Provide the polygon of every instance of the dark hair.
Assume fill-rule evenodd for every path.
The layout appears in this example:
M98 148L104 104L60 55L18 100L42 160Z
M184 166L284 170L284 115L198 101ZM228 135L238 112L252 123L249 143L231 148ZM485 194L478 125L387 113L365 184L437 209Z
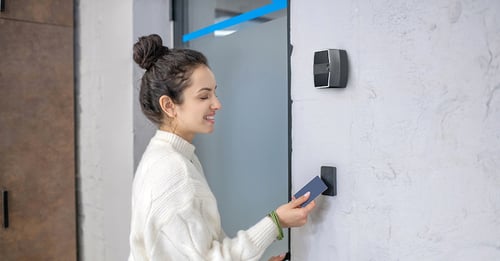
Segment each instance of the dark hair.
M162 122L163 114L159 102L159 98L164 95L170 97L174 103L179 104L183 103L183 92L190 84L189 78L193 72L198 66L202 65L209 66L206 57L201 53L197 51L188 49L170 49L163 45L161 37L155 34L150 34L152 35L140 37L133 47L133 57L135 62L142 68L146 70L142 78L139 97L141 108L146 117L154 123L160 125Z

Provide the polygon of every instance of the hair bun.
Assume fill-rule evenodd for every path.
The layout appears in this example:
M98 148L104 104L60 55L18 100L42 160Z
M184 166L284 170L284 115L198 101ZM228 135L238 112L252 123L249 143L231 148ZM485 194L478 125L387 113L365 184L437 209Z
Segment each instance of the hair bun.
M150 34L152 35L144 36L140 37L138 41L134 44L133 51L133 58L136 63L142 68L148 70L155 63L157 59L164 55L168 53L168 47L164 46L162 40L160 36L156 34Z

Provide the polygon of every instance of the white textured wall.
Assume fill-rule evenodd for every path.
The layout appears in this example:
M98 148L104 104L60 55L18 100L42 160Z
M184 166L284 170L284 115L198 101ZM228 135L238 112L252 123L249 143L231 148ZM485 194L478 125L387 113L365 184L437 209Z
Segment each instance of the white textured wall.
M456 1L421 1L316 0L312 1L291 1L291 41L294 46L292 58L293 139L292 180L295 191L315 174L319 174L321 164L338 167L338 197L322 198L308 225L292 231L292 257L298 260L500 260L500 2L496 0ZM346 49L351 63L347 89L314 89L312 72L313 51L327 48Z
M132 75L132 58L131 53L133 41L132 32L132 0L86 1L80 0L76 4L77 29L76 48L77 70L76 74L78 134L77 151L78 155L79 239L80 260L98 261L103 260L126 260L129 252L128 239L130 220L130 198L133 173L133 124L132 101L133 90Z
M140 110L138 99L138 90L143 71L133 62L132 48L139 36L155 33L162 35L166 45L171 42L169 0L131 0L85 1L79 0L76 4L76 58L77 62L76 83L77 88L78 170L79 246L80 260L91 261L126 260L129 253L130 200L131 194L131 187L135 166L154 131L155 127L147 121Z

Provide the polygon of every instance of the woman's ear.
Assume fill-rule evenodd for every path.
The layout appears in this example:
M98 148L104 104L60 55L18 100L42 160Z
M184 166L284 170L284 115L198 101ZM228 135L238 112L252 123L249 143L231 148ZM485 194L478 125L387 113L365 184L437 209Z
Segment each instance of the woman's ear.
M162 110L168 117L173 118L176 116L175 108L175 104L172 99L169 96L163 95L159 98L159 103Z

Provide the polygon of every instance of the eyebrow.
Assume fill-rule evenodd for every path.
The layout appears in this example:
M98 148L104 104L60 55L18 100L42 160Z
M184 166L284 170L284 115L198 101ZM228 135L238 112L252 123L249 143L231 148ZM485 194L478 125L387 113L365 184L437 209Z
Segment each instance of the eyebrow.
M207 91L212 91L212 89L207 87L205 87L200 89L199 88L198 92ZM217 89L217 85L216 85L214 89Z

